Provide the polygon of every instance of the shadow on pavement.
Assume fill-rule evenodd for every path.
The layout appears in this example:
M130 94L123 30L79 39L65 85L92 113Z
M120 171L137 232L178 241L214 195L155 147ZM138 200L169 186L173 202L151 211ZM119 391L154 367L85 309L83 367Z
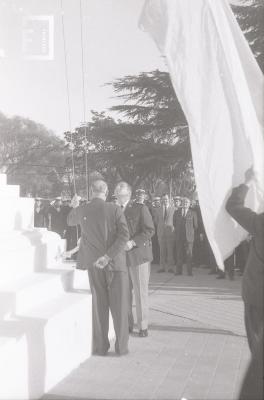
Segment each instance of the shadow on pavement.
M182 332L200 333L205 334L212 334L227 335L231 336L242 337L242 335L235 334L234 332L226 330L220 329L210 328L190 327L185 327L166 325L162 325L150 324L149 326L149 330L152 331L161 331Z

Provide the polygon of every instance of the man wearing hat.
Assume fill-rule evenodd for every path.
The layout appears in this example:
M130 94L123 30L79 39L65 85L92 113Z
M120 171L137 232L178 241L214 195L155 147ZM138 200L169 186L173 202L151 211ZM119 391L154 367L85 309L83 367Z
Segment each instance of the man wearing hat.
M151 239L155 230L152 218L148 208L144 203L145 195L145 191L141 189L136 191L136 197L134 202L131 201L131 195L132 191L130 186L125 182L120 182L115 189L115 194L121 207L124 211L129 231L130 238L126 245L127 263L135 296L137 323L139 331L139 337L144 337L148 336L148 287L150 272L150 263L152 260L152 246ZM133 332L132 296L131 295L130 310L128 317L129 321L129 331Z
M66 231L66 227L67 227L66 223L64 209L63 211L61 197L56 197L54 202L52 202L50 208L49 206L48 215L48 222L49 220L48 226L49 230L50 230L57 233L62 237L63 237Z
M153 260L154 265L155 264L159 264L160 262L160 251L157 232L156 216L158 213L161 206L161 200L159 196L155 196L152 201L151 209L150 210L153 220L155 228L155 233L153 237L152 238Z
M175 210L176 211L180 209L181 205L181 197L179 196L174 196L173 199Z
M34 214L34 227L38 227L42 228L46 226L46 218L45 209L42 203L42 202L41 198L37 197L36 199L35 197Z
M145 190L143 189L137 189L135 193L135 202L139 204L144 204L146 196Z
M170 204L170 199L168 194L164 194L162 197L162 205L158 210L155 216L155 222L157 226L157 231L158 239L160 250L160 268L157 272L173 272L174 264L175 264L174 257L175 237L174 232L173 221L173 217L175 210L174 206Z

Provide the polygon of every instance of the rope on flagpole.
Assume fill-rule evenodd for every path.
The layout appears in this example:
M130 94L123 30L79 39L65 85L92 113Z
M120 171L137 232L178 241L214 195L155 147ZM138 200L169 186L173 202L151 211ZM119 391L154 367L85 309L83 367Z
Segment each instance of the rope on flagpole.
M85 145L84 143L85 155L85 168L86 182L86 186L87 200L89 200L89 181L88 160L88 150L87 145L88 147L87 131L86 110L86 105L85 84L85 74L84 53L84 48L83 27L83 15L82 0L79 0L80 18L80 24L81 46L81 55L82 77L82 92L83 114L83 118L85 126L84 127Z
M70 134L70 148L71 152L72 172L72 177L74 190L74 194L76 194L76 186L75 173L74 152L74 147L72 130L71 111L70 99L69 84L68 68L67 55L66 41L65 34L64 11L63 6L63 0L60 0L61 15L62 29L63 46L64 54L65 75L66 85L67 103L68 123Z

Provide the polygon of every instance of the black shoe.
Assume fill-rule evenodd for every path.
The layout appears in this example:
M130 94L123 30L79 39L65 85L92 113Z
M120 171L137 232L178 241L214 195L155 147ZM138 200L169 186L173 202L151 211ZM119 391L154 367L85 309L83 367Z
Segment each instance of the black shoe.
M208 274L211 275L218 273L217 272L213 270L210 270Z
M160 269L156 272L161 273L166 272L165 269Z
M174 270L173 269L169 269L168 272L170 273L174 273Z
M94 351L92 354L94 356L103 356L101 357L107 356L108 352L109 351L103 352Z
M148 335L148 330L146 329L142 330L140 330L139 333L139 337L147 337Z
M225 279L225 275L219 275L215 277L217 278L215 279Z
M129 327L129 334L132 334L133 332L133 327Z
M182 273L180 272L175 272L174 275L177 276L182 275Z

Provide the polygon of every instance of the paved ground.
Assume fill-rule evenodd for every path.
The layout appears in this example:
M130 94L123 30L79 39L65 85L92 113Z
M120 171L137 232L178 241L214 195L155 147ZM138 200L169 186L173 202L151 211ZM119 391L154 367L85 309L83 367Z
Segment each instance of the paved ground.
M148 338L139 338L135 335L130 338L130 355L117 358L112 350L107 357L91 357L43 398L47 400L60 399L158 399L163 400L170 399L223 400L236 399L240 385L249 357L243 322L243 306L240 295L241 277L236 277L235 281L223 280L216 280L214 276L209 276L207 269L194 269L194 277L181 276L177 277L171 274L157 274L155 265L152 269L150 289L150 325Z

